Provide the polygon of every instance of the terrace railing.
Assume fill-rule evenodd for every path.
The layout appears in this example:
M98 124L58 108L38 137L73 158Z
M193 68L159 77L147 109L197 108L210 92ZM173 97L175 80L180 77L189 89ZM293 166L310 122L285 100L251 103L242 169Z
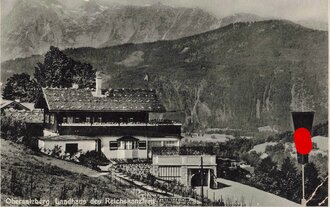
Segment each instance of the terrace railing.
M153 156L154 155L212 155L216 154L213 152L213 146L202 146L190 147L182 146L180 147L153 147L151 148Z

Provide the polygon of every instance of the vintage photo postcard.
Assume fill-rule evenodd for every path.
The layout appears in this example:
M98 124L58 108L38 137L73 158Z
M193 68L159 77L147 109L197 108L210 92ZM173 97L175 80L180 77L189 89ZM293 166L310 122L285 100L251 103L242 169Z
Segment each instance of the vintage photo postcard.
M80 0L1 0L1 193L0 206L281 206L328 206L328 67L329 63L328 0Z

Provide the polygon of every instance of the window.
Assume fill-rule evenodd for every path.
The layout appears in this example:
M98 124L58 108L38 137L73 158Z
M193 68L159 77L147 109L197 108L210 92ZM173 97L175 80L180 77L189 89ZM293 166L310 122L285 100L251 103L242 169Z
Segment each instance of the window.
M158 177L165 180L179 180L181 176L181 167L164 166L160 167L159 166L158 173Z
M149 144L150 147L161 147L162 146L162 142L160 141L150 141Z
M98 117L97 121L100 123L102 122L102 117Z
M132 143L132 141L126 141L126 149L132 150L131 149L133 148Z
M68 119L68 123L73 123L73 118L74 117L70 116L66 119Z
M66 144L65 152L71 154L72 155L78 152L78 144L76 143L72 143L74 144Z
M146 141L139 141L138 148L142 150L145 150L146 148Z
M68 123L68 119L65 115L63 118L63 123Z
M125 149L125 142L124 141L120 141L118 144L118 149Z
M54 114L51 114L50 117L50 123L53 124L54 124Z
M177 144L179 143L176 141L164 141L164 146L167 147L172 147L179 146Z
M134 120L134 118L129 118L129 122L133 122Z
M74 119L74 123L80 123L80 118L79 117L75 117Z
M91 118L90 117L86 117L86 123L90 123L91 122Z
M118 149L118 145L117 141L110 141L109 144L110 150L117 150Z
M138 142L137 141L133 141L133 145L132 149L137 149L138 145Z

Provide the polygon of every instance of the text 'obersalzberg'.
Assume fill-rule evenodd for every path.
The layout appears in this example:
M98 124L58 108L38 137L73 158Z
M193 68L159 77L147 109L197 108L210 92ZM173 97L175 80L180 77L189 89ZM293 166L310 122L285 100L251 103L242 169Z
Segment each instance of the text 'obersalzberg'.
M69 205L89 205L87 204L94 205L141 205L145 206L146 205L151 205L149 206L155 205L156 201L157 200L151 199L128 199L116 198L94 199L89 200L81 199L71 199L73 198L62 200L64 199L61 199L55 198L53 203L51 203L49 199L24 199L6 198L4 202L8 205L31 205L33 206L38 205L45 206L56 205L60 206Z

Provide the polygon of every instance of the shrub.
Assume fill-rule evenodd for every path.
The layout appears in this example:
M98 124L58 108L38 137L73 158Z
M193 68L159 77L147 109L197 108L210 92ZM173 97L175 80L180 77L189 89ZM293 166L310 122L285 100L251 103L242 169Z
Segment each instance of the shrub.
M22 143L24 138L28 134L26 124L22 121L13 119L9 117L2 117L1 120L1 137L5 139L10 140L16 143Z
M51 150L50 155L55 157L59 157L62 152L61 146L55 145L53 149Z
M88 167L95 169L100 169L96 166L101 165L105 165L110 163L110 161L104 156L103 156L98 152L94 150L93 151L89 151L85 153L81 153L79 157L78 156L78 161L82 164Z
M37 138L31 135L30 130L31 132L31 125L27 125L27 123L21 120L17 120L10 117L5 116L1 116L1 138L12 141L12 142L19 143L23 144L31 149L36 152L39 151Z

